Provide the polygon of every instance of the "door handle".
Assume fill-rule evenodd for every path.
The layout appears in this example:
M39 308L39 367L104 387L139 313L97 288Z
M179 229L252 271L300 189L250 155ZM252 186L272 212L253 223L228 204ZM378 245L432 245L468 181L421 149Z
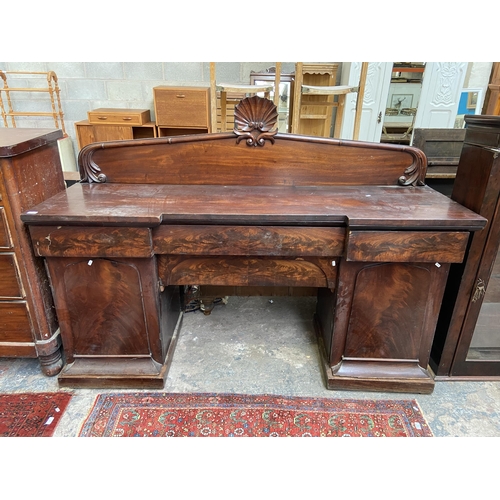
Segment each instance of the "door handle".
M381 123L382 119L382 112L380 111L377 118L377 123Z

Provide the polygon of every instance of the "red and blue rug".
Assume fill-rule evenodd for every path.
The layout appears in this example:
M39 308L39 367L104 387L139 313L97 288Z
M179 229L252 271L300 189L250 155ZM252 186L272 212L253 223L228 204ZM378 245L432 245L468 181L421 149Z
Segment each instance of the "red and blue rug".
M0 437L47 437L52 436L58 423L66 408L72 396L72 393L62 392L54 392L52 393L22 393L0 394Z
M290 397L266 395L212 394L138 393L111 393L98 395L90 412L82 425L79 436L90 437L308 437L339 437L343 436L362 437L429 437L433 435L415 400L366 400Z

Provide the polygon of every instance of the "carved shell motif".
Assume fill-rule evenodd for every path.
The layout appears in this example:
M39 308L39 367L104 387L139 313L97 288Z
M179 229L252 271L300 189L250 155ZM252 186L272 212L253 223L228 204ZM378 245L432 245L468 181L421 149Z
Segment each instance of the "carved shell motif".
M271 100L257 96L254 96L241 100L235 107L235 122L234 133L238 135L237 142L238 143L245 138L248 146L264 146L266 138L274 144L274 137L277 133L277 129L272 130L277 123L278 115L277 108Z

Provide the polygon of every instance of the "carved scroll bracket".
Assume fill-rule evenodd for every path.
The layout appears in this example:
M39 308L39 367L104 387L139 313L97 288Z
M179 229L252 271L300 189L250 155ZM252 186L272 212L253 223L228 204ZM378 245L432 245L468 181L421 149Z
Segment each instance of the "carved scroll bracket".
M80 153L79 163L83 172L82 180L85 182L105 183L107 179L106 175L102 172L99 166L93 161L92 157L95 149L101 147L101 146L95 144L91 144L83 148Z
M245 138L248 146L264 146L265 140L269 140L274 144L274 137L278 132L277 127L274 131L273 128L276 124L278 119L278 114L277 109L273 102L268 99L262 98L258 96L254 96L241 100L235 107L235 122L234 132L238 137L236 142L238 143Z
M427 159L424 153L419 149L411 147L405 148L404 146L403 151L410 153L413 158L413 163L405 170L404 174L398 179L398 183L403 186L409 186L411 185L416 186L421 185L419 186L425 185L425 178L427 167Z

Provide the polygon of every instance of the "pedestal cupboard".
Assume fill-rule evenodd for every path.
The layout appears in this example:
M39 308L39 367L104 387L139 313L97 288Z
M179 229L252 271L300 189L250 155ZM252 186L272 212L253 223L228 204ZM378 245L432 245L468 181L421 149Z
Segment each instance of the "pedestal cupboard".
M19 216L22 212L65 189L57 142L63 135L61 130L51 129L34 129L0 128L0 357L39 357L43 373L47 375L56 375L62 366L59 331L51 293L43 261L40 257L36 257L32 248L27 231Z

